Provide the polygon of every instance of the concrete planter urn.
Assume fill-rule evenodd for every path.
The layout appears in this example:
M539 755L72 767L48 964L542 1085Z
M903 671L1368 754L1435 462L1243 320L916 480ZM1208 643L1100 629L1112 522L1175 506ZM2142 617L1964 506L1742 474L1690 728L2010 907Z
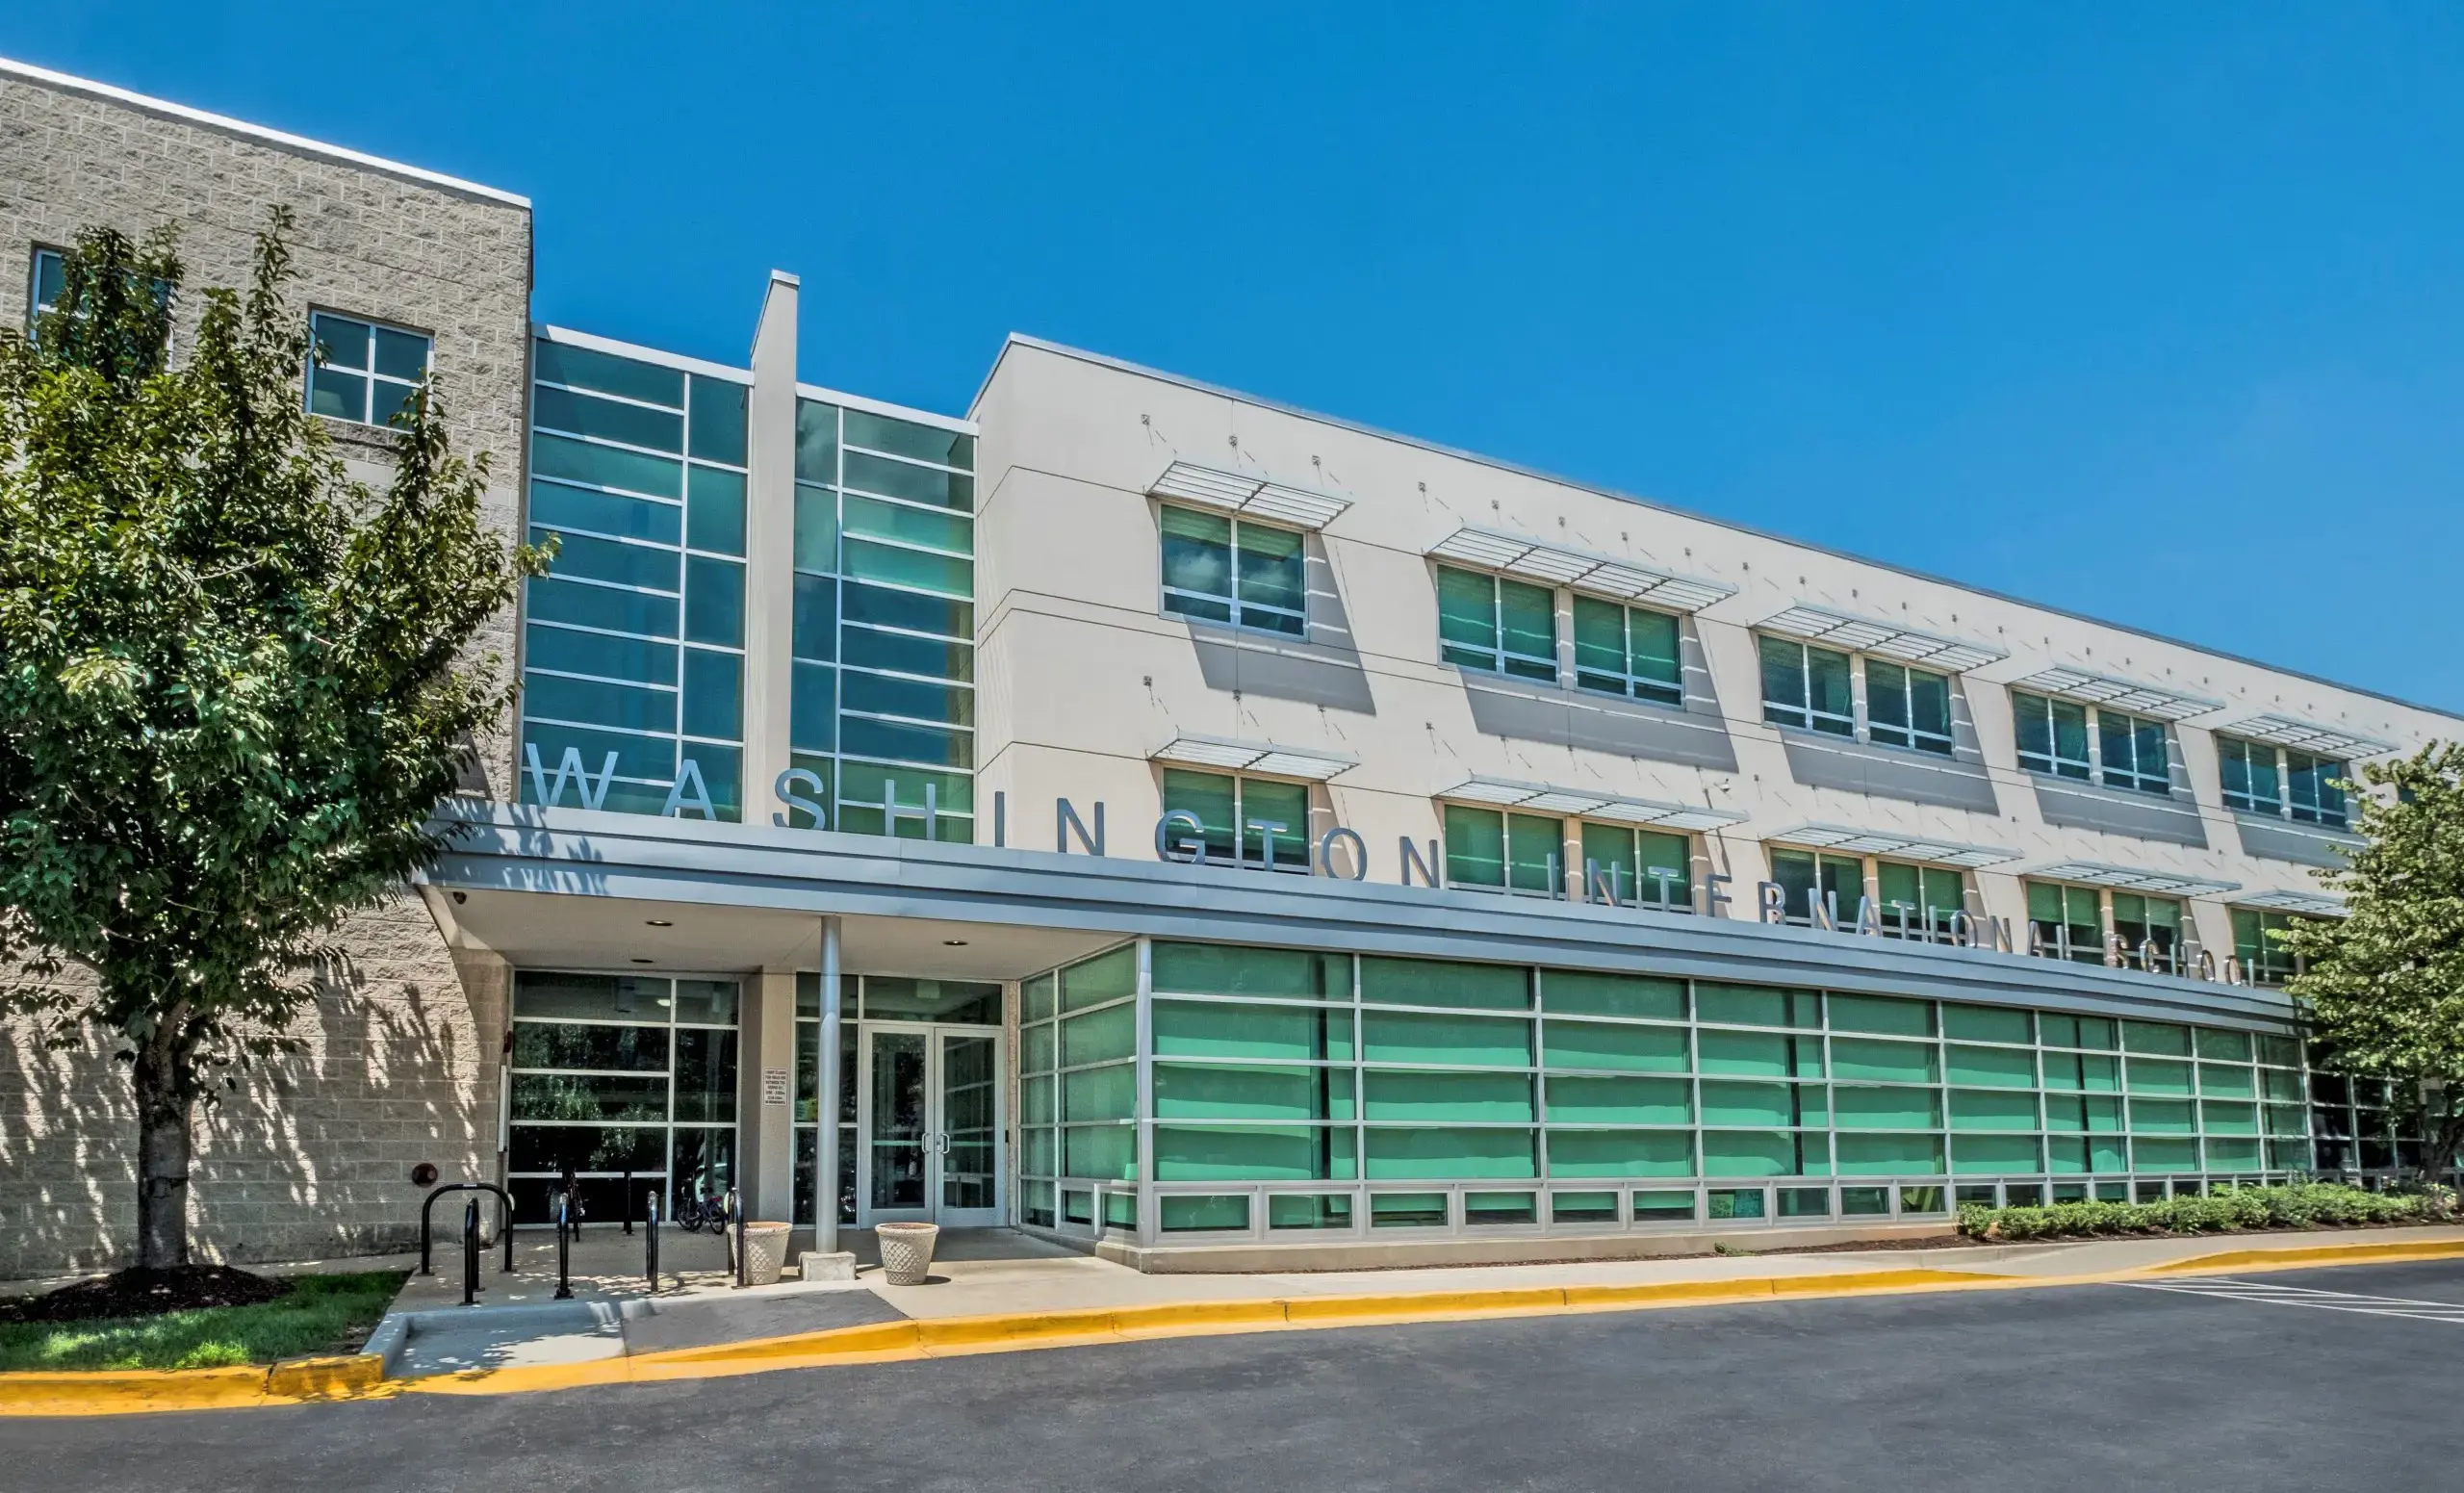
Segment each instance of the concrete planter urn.
M774 1285L782 1278L792 1224L777 1222L748 1222L743 1226L744 1278L747 1286Z
M939 1226L930 1223L882 1223L875 1227L886 1283L892 1285L920 1285L926 1282Z

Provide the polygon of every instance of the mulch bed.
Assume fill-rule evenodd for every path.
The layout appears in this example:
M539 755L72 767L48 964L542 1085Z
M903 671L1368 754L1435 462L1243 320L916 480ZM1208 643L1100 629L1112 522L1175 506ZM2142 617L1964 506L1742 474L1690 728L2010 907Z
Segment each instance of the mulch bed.
M33 1297L0 1300L0 1323L61 1323L117 1318L143 1317L183 1310L259 1304L287 1295L290 1283L224 1266L193 1266L169 1270L131 1269Z

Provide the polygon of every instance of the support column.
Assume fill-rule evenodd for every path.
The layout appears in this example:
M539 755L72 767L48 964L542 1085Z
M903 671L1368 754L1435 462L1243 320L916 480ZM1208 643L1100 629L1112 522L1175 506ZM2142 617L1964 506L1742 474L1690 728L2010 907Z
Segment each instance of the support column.
M757 1221L786 1221L792 1218L793 1193L792 1068L795 1051L795 975L793 971L764 969L746 983L747 1006L740 1018L740 1069L749 1081L739 1084L745 1102L739 1114L739 1143L744 1154L738 1170L750 1219Z
M792 671L793 585L798 279L792 274L773 270L753 348L754 384L748 401L749 470L746 525L746 669L744 713L743 822L762 826L783 810L772 791L779 774L788 766Z
M840 1114L842 1105L840 1050L842 1042L841 929L837 916L821 918L819 1063L815 1196L815 1250L830 1255L839 1251Z

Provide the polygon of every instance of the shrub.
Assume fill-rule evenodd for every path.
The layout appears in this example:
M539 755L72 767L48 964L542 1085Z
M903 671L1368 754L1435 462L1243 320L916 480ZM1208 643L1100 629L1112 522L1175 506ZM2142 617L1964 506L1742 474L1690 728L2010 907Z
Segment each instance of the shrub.
M1960 1209L1957 1227L1965 1236L2005 1242L2135 1235L2174 1235L2442 1221L2454 1216L2455 1197L2448 1188L2433 1188L2418 1193L2374 1193L2343 1184L2302 1182L2266 1187L2230 1187L2203 1195L2176 1197L2146 1203L2091 1200L2000 1208L1968 1203Z

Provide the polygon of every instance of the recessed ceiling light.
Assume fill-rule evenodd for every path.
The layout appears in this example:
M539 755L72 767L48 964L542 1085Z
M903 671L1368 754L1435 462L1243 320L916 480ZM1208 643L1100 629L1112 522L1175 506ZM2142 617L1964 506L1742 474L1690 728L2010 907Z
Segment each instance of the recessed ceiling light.
M644 957L633 957L630 962L636 965L649 965L654 962L652 959Z
M664 928L674 926L672 920L660 918L646 919L646 926Z
M966 947L968 940L945 940L941 941L945 947Z

